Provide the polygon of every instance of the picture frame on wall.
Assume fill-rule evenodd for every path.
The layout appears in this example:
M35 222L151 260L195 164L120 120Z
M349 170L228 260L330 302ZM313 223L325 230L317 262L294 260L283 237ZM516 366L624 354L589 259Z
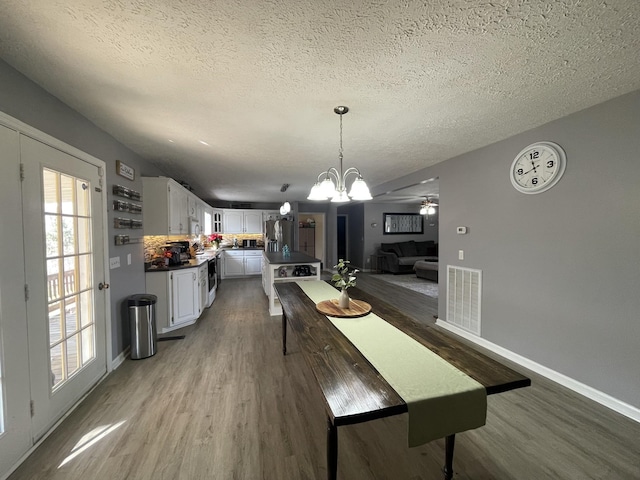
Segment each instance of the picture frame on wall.
M383 213L383 234L424 234L424 222L423 215L418 214L396 213Z

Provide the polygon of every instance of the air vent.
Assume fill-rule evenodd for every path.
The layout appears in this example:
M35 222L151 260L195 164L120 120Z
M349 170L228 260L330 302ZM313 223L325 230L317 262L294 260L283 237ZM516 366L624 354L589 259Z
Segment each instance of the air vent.
M471 269L447 265L447 322L455 325L467 331L480 336L481 326L481 278L482 274L481 270Z

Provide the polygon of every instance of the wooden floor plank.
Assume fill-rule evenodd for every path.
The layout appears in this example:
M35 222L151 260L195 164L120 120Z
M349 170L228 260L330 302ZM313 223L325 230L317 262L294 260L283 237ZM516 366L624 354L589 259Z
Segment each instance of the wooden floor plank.
M11 476L8 480L103 480L208 479L325 480L325 412L315 385L292 337L286 358L281 355L281 317L269 317L259 277L250 279L224 280L214 304L195 325L182 330L186 339L160 343L157 356L137 361L127 360L101 384ZM532 387L489 397L487 426L456 436L455 475L456 480L479 479L589 479L626 480L640 477L640 425L531 372L522 372L532 378ZM441 440L413 449L406 448L406 415L341 428L339 450L339 478L343 480L439 480L445 446ZM432 324L438 301L362 274L357 286L393 302L419 321ZM123 424L95 442L64 465L60 466L90 432L119 423Z

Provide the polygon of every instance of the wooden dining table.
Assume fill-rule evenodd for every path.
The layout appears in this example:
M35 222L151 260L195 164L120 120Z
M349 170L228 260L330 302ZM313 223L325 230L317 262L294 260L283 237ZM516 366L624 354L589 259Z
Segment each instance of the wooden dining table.
M311 370L322 393L327 417L327 467L329 480L337 480L338 450L338 427L365 422L408 412L407 404L353 344L336 328L326 316L318 312L315 304L302 290L296 282L282 282L274 286L282 306L282 342L283 354L287 355L287 331L288 325L296 338L297 345ZM530 379L462 342L437 327L420 324L396 308L372 295L354 287L349 290L350 297L370 304L374 313L409 336L482 385L490 395L528 386L532 383ZM455 433L445 437L445 460L443 471L445 480L452 480Z

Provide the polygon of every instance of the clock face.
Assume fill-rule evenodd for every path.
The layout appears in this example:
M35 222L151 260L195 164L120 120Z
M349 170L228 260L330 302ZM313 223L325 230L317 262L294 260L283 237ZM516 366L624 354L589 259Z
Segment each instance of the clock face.
M557 183L563 174L566 166L566 157L562 148L557 144L550 142L539 142L528 146L519 153L514 160L511 166L510 175L511 182L514 187L521 192L529 194L540 193L547 190Z

